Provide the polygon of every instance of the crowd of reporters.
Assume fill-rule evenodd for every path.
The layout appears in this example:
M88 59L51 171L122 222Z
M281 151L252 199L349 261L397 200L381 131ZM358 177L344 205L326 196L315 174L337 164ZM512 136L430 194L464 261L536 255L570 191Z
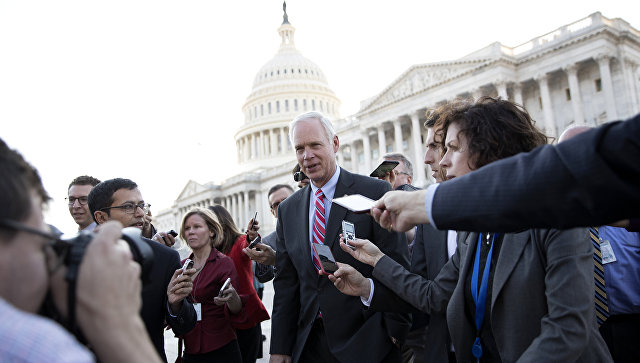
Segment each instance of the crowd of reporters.
M1 361L166 361L163 330L170 327L181 342L179 355L184 362L254 362L263 355L260 322L271 318L254 285L253 276L263 283L275 277L271 361L482 362L548 361L577 362L640 361L638 345L631 343L640 333L640 240L638 233L618 230L621 225L632 231L640 213L640 117L590 130L558 145L550 145L524 108L508 101L486 97L476 101L456 100L428 113L425 161L438 183L421 190L412 186L412 163L400 153L384 156L398 165L377 180L350 173L335 163L339 140L329 121L316 111L301 115L291 123L290 136L298 161L293 171L298 191L285 184L274 185L267 194L271 212L278 222L276 231L260 237L255 216L241 232L225 207L195 208L183 215L178 234L155 230L149 208L135 182L120 178L101 181L85 175L72 180L68 190L69 211L88 243L80 250L44 223L42 211L49 199L37 171L17 152L0 141L1 193L0 236L3 250L0 271L0 309L4 314L0 355ZM378 200L367 215L350 211L330 201L342 194L363 194ZM338 265L329 274L317 265L314 243L329 245ZM355 239L347 246L337 224L340 220L355 224ZM175 248L176 235L190 250L189 258L181 260ZM135 227L142 236L127 239L121 228ZM28 277L18 285L12 277L28 268ZM601 268L603 287L594 279L594 269ZM616 222L613 227L600 228L606 240L593 227ZM611 276L627 280L606 286Z

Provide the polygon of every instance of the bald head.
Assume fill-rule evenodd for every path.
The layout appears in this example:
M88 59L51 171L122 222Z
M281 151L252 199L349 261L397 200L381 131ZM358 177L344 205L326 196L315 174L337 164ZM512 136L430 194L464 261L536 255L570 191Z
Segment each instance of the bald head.
M581 133L591 130L592 128L588 126L584 125L573 125L575 126L571 126L564 130L558 140L558 143L565 141Z

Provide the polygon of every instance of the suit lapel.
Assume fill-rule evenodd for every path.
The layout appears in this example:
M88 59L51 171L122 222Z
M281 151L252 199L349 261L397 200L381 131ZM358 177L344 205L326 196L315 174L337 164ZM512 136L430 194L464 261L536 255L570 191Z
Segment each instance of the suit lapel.
M529 239L529 231L520 233L515 234L511 233L505 234L500 251L499 259L495 269L493 280L491 303L492 310L497 297L501 291L512 272L519 261Z
M302 191L301 195L301 199L296 204L295 212L297 216L303 216L304 223L297 223L297 235L302 237L296 240L301 241L298 245L302 250L303 256L308 259L311 266L315 269L312 264L311 257L311 251L309 235L309 217L310 195L311 186L306 186Z
M339 233L341 229L341 223L344 219L348 210L336 204L332 204L329 219L327 225L325 237L325 244L332 248L335 243L339 240ZM334 198L339 198L352 193L351 188L353 181L352 174L341 168L339 177L334 194Z

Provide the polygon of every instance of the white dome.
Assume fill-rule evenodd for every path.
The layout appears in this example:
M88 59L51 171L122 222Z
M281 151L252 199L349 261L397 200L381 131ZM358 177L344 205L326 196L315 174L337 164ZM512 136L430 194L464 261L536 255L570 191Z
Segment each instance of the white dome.
M295 29L289 22L285 11L284 20L278 30L282 41L278 51L271 60L264 64L255 76L252 91L248 96L243 107L244 123L235 134L238 152L239 165L248 170L273 167L292 160L293 155L287 134L289 122L303 112L318 111L334 120L339 118L340 101L329 87L328 83L323 71L313 62L302 55L295 47L293 40Z

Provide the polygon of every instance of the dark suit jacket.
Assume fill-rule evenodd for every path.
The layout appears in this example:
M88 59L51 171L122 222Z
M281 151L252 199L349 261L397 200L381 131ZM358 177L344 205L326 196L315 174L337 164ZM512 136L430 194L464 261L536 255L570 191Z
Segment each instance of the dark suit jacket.
M153 343L161 358L166 362L166 357L164 349L164 324L165 320L172 328L176 335L183 335L189 331L195 326L196 320L196 314L192 304L186 299L183 300L182 309L174 318L169 314L167 298L167 288L175 270L181 267L180 260L178 252L157 242L145 238L141 238L151 246L154 256L153 263L150 273L150 281L143 284L142 293L142 302L141 315L149 335Z
M309 233L309 222L310 186L306 186L286 199L279 207L277 227L277 245L276 266L278 273L274 281L275 296L273 305L271 353L291 355L294 363L298 361L312 325L321 310L328 345L333 355L342 362L378 362L388 354L392 346L391 336L403 341L409 327L409 314L384 314L371 309L364 309L359 297L348 296L339 292L326 276L319 276L311 260ZM355 214L333 203L328 219L324 243L330 247L336 260L352 265L366 276L371 276L371 267L358 262L340 248L339 241L342 219L354 223L357 237L369 239L402 265L408 268L408 252L406 239L403 233L390 232L381 228L368 214ZM375 200L391 189L389 184L379 180L351 173L341 168L335 192L335 197L358 193Z
M512 231L528 228L565 228L579 226L605 225L611 222L640 216L640 114L627 121L608 123L594 130L586 132L555 146L548 145L537 148L530 152L497 161L466 175L440 184L434 196L432 212L434 223L441 229L480 231Z
M447 239L448 235L447 231L438 230L429 224L418 225L416 232L411 261L411 267L410 272L421 276L428 280L434 280L448 260L448 256ZM449 349L448 340L449 335L445 313L434 313L428 315L428 327L425 337L425 347L424 354L425 362L447 362ZM414 322L420 319L420 314L427 314L423 312L418 311L413 314ZM405 282L397 280L396 284L400 285Z
M593 249L586 229L575 229L562 231L537 229L505 234L494 273L490 303L492 331L502 362L612 362L611 356L597 329L594 310ZM465 281L473 264L478 233L458 232L458 249L434 281L429 281L417 276L404 277L403 269L386 257L380 260L374 270L374 276L384 283L399 286L395 291L405 300L427 312L442 312L446 310L449 329L458 362L475 362L470 348L475 338L473 322L465 314ZM398 304L389 304L390 299L377 299L377 286L371 306L380 309L398 309ZM403 278L404 284L397 284Z

